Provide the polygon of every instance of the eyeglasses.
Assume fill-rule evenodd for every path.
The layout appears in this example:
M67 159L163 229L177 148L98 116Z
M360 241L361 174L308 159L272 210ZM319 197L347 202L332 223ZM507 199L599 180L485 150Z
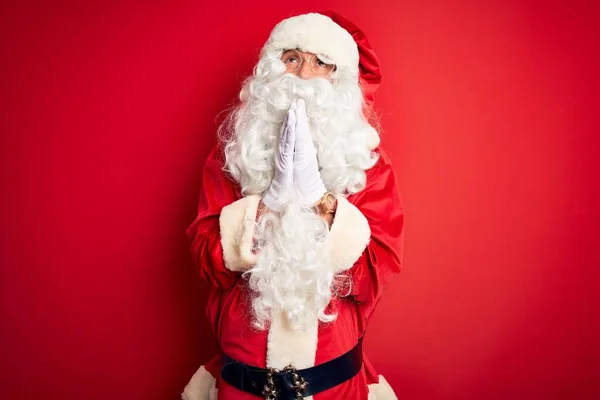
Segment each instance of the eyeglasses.
M327 76L335 70L335 64L329 64L321 60L316 56L313 55L306 59L296 50L286 50L281 57L289 73L295 73L299 71L303 62L308 62L314 74L318 76Z

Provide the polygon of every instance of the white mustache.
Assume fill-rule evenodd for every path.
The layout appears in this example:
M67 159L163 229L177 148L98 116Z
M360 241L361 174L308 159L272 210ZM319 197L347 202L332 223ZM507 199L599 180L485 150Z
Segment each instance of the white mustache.
M304 99L307 107L307 112L310 116L311 109L321 107L327 103L334 91L332 84L324 78L314 78L310 80L305 80L290 74L287 74L267 85L265 99L274 110L279 111L287 111L294 100Z

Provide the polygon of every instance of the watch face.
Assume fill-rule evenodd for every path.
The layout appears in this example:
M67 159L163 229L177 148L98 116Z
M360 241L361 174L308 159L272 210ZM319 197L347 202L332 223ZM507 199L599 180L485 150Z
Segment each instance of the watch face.
M331 212L335 211L336 201L337 201L335 197L332 193L328 193L330 194L327 194L324 200L325 209L329 212Z

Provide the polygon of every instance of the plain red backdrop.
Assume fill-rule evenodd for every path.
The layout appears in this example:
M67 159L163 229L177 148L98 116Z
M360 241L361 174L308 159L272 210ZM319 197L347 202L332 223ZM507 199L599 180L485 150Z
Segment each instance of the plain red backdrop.
M593 399L600 391L598 288L600 263L598 61L600 15L593 1L410 1L360 2L310 1L265 3L221 1L202 4L196 1L27 2L4 4L0 12L1 253L0 288L0 399L176 399L193 372L215 348L204 319L205 287L193 269L184 230L194 217L202 165L214 137L219 114L235 98L272 26L286 15L333 8L361 26L379 55L385 79L375 98L385 131L381 139L395 163L406 211L404 273L386 291L365 343L369 356L403 399Z

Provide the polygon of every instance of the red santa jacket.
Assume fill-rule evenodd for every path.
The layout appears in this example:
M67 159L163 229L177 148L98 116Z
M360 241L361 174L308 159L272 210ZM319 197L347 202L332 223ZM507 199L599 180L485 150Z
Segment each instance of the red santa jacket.
M223 172L223 152L216 146L207 159L203 174L203 189L200 194L197 217L187 230L193 258L200 275L211 284L206 316L223 352L242 362L259 367L280 367L294 360L294 365L300 369L317 365L337 357L350 350L365 333L371 316L390 278L401 271L404 220L402 203L394 173L388 157L380 148L377 164L367 171L366 186L361 192L338 198L338 208L326 242L333 268L338 272L346 271L352 282L350 295L332 300L338 316L334 323L314 325L314 329L300 333L289 330L278 314L274 316L268 331L258 331L250 324L251 302L248 288L240 273L255 262L256 257L251 250L253 229L259 200L258 196L243 197L236 182ZM371 399L384 400L396 398L391 388L365 357L364 365L360 373L352 379L326 391L313 396L316 400L353 399ZM217 354L211 361L198 369L182 393L184 400L214 399L253 400L257 397L239 391L219 378L219 358Z

